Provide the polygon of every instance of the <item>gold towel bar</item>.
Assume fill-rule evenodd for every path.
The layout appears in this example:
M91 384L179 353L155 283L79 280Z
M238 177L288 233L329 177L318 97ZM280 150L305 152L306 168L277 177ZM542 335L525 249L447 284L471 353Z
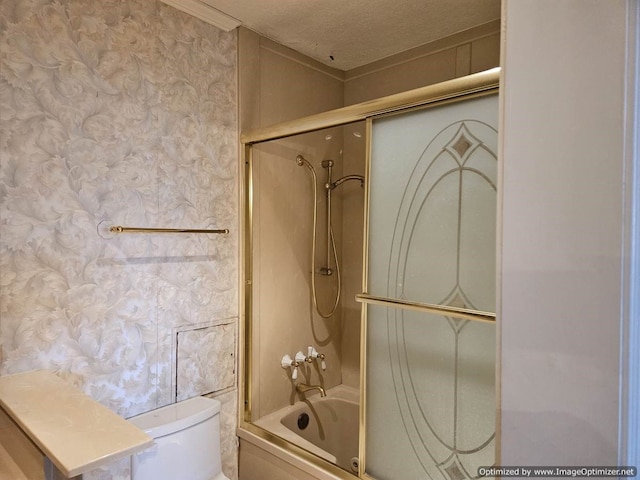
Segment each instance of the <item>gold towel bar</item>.
M491 323L495 322L495 313L478 311L443 305L437 305L417 302L399 299L394 299L383 297L379 297L363 293L356 295L355 300L361 303L412 310L427 313L432 313L440 315L464 319Z
M110 226L109 231L113 233L195 233L218 234L229 234L229 229L181 229L159 228L124 227L122 226Z

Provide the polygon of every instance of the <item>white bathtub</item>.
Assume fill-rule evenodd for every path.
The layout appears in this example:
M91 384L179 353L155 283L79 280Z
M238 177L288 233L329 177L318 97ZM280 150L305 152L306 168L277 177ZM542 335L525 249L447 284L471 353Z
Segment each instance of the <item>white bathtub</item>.
M298 401L294 405L283 408L258 420L254 424L348 471L356 473L358 466L359 408L359 394L357 390L346 386L337 386L327 391L327 396L322 398L317 394L307 397L307 401ZM305 414L309 424L304 428L299 428L297 419L301 418L303 426Z

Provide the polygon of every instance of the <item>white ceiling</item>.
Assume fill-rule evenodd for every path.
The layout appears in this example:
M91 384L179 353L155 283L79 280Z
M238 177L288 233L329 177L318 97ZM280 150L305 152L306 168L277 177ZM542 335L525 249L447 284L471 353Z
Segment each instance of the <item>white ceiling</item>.
M266 37L326 64L342 70L349 70L409 49L499 18L500 14L500 0L199 0L237 19L246 27Z

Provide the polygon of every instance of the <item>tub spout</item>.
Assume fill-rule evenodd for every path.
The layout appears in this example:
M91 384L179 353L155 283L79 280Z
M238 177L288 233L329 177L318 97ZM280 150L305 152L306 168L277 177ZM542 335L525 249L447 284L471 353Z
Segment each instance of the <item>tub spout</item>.
M303 393L303 394L310 390L318 390L320 393L321 398L326 396L326 392L324 388L320 385L310 385L302 383L300 383L296 385L296 389L299 393Z

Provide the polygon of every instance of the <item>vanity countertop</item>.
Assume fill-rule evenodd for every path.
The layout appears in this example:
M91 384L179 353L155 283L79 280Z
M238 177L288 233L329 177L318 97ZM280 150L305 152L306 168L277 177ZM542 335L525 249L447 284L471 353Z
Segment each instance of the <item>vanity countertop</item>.
M39 370L19 374L0 377L0 406L63 474L71 478L142 450L153 444L153 439L135 426L88 396L50 371Z

